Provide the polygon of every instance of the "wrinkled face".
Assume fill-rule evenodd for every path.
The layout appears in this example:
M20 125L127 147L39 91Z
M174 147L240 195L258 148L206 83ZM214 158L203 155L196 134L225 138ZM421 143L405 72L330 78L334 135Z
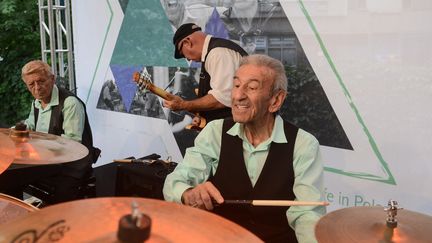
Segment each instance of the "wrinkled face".
M192 41L190 36L188 36L181 40L177 45L178 49L182 55L184 55L187 60L191 61L197 61L197 62L201 61L201 50L198 45L194 45Z
M232 101L232 112L234 121L246 124L249 123L254 123L263 121L270 116L273 116L272 112L274 112L271 105L275 98L272 95L271 89L273 81L268 79L269 75L268 76L269 69L265 67L261 67L249 64L240 67L237 71L233 81L233 87L231 95Z
M24 82L25 82L28 89L31 93L35 99L38 99L46 103L50 101L51 97L51 93L53 88L54 82L54 76L47 76L43 74L39 73L31 73L33 74L28 74L24 76L23 77Z

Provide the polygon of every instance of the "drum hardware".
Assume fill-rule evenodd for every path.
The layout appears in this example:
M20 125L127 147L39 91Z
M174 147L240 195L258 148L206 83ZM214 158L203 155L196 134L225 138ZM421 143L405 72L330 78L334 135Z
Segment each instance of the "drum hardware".
M139 228L147 224L145 215L140 212L145 212L151 220L151 230L147 241L152 242L262 242L259 238L242 227L215 214L202 210L160 200L129 197L115 197L113 198L96 198L79 200L53 205L42 209L0 227L0 242L49 242L53 241L60 242L118 242L119 226L119 219L129 216L134 228Z
M42 207L43 203L44 202L40 199L34 196L32 196L24 192L23 195L24 193L24 198L26 198L26 199L23 200L24 202L37 208L38 208ZM27 198L26 197L27 195Z
M148 239L150 235L151 225L151 218L147 215L143 214L139 211L138 204L134 200L131 205L132 209L131 214L125 215L120 218L118 228L117 237L121 242L136 243L143 242Z
M398 207L398 205L397 201L393 200L389 200L388 203L387 207L384 208L384 211L388 212L387 213L386 225L390 228L396 228L397 226L397 218L396 220L397 212L398 210L402 210L403 208Z
M22 143L27 142L30 137L29 132L27 129L27 126L23 123L20 122L15 125L15 127L10 129L10 133L9 136L14 142L18 143Z

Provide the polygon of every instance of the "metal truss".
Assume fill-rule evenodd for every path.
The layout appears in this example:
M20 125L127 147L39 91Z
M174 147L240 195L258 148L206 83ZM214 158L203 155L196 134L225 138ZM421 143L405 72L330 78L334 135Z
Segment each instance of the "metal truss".
M53 73L62 81L67 81L70 90L76 93L75 80L72 34L71 15L71 9L70 0L38 0L39 9L40 31L42 58L43 61L51 64Z

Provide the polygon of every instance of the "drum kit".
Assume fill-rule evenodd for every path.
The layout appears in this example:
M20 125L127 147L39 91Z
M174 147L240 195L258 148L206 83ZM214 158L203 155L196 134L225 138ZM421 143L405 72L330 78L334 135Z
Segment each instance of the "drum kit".
M262 242L259 238L240 226L214 214L195 208L159 200L131 197L118 197L85 199L58 204L39 209L11 196L0 194L0 242L141 242L145 240L151 242ZM367 242L400 243L411 242L432 242L432 217L400 208L395 201L389 201L386 208L376 206L344 208L328 213L319 220L315 227L315 235L318 243ZM86 147L79 143L65 138L45 133L16 131L12 129L0 129L0 174L13 165L36 165L62 163L79 160L87 155L88 151Z

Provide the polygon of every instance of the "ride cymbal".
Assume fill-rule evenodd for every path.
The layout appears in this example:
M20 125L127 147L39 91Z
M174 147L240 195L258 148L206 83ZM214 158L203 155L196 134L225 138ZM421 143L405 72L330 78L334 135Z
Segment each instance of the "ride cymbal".
M382 207L377 206L375 207L356 207L340 209L329 213L321 218L318 222L315 228L315 232L316 238L319 243L343 243L347 242L356 243L364 242L399 243L418 243L431 242L432 236L432 217L427 215L403 209L397 212L397 226L393 229L388 226L386 222L387 214Z
M115 197L117 198L97 198L74 201L46 207L23 218L18 219L0 228L0 242L31 242L38 236L38 242L118 242L117 233L119 221L124 215L131 214L132 201L136 203L140 211L152 219L150 236L147 242L262 242L259 238L240 226L217 215L203 210L154 199Z
M85 157L88 153L88 149L80 143L73 140L51 134L32 131L16 131L13 129L0 128L0 132L3 136L0 137L2 143L10 143L6 141L11 141L14 146L12 148L8 147L0 149L0 156L5 156L13 151L14 155L12 164L20 164L41 165L63 163L76 161Z

